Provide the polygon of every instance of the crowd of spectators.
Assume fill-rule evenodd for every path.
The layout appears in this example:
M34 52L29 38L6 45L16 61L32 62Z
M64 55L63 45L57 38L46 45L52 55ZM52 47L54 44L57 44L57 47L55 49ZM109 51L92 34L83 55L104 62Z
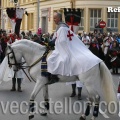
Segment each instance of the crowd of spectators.
M120 34L118 33L102 33L98 32L88 33L88 34L85 32L81 33L77 33L79 34L77 35L81 41L85 44L87 48L91 50L91 52L100 58L105 62L108 67L108 68L112 68L112 62L109 60L114 59L115 59L116 55L119 58L120 54ZM1 63L5 56L5 49L7 45L7 43L11 44L12 43L16 40L14 39L27 39L40 44L44 44L50 43L48 42L52 40L53 32L52 34L46 33L47 34L42 34L38 35L37 33L35 34L31 33L33 32L31 31L26 32L22 31L18 38L16 35L9 32L7 34L5 30L0 30L0 63ZM119 66L119 64L117 62L116 66L120 67ZM113 72L114 73L115 73L114 69ZM114 51L114 55L113 53ZM113 64L115 65L115 63ZM117 71L116 73L118 73ZM116 54L115 53L116 51ZM114 60L113 61L114 63Z

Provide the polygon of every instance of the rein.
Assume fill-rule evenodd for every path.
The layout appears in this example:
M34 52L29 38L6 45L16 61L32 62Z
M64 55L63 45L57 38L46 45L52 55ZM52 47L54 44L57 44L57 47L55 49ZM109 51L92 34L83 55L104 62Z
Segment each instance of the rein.
M11 52L7 54L8 58L8 63L10 68L11 67L14 65L17 67L17 71L20 69L23 71L31 83L31 80L32 79L35 83L36 82L32 77L30 74L30 70L32 67L42 60L42 58L46 57L50 50L51 49L47 49L43 55L41 55L43 56L39 58L39 59L29 66L23 66L23 64L27 63L25 62L18 63L15 56L13 49L11 47ZM10 57L8 56L12 53L13 54L13 58L15 62L14 64L12 63L10 63ZM32 78L30 79L28 75L27 74L24 69L26 69L29 68L28 71L30 76Z
M30 70L30 69L40 61L42 60L42 58L46 57L50 50L49 48L48 50L46 50L44 54L41 56L43 57L41 57L31 65L29 67L29 72Z

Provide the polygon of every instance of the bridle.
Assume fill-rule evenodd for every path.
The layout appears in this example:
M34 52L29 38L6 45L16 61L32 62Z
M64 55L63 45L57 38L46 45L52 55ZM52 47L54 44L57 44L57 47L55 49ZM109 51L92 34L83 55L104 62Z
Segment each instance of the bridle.
M15 56L13 49L11 47L11 52L7 53L8 61L9 68L10 66L11 68L14 64L16 66L17 70L17 71L22 68L22 66L25 62L18 63ZM10 57L11 59L13 58L15 63L10 63ZM11 54L13 54L13 57L11 58L10 55Z
M22 62L18 63L16 59L15 54L12 48L10 48L11 50L11 52L7 53L8 63L9 67L12 67L14 64L16 66L17 70L14 70L15 74L14 72L14 78L16 73L16 72L21 69L22 69L22 70L25 74L31 83L31 80L27 74L24 69L28 68L30 66L24 66L22 65L26 63L27 62ZM15 63L11 63L10 61L10 57L11 59L15 59L14 60ZM36 81L30 76L34 82ZM11 58L10 55L11 53L13 56Z
M35 65L42 60L42 58L46 57L50 50L48 47L45 52L42 56L43 57L41 57L32 64L29 66L22 66L27 62L22 62L18 63L16 59L15 54L12 48L10 48L11 50L8 54L7 52L8 62L9 67L12 67L13 65L16 66L17 70L14 72L16 72L21 69L22 69L22 70L25 74L31 83L31 79L35 82L36 82L32 77L29 73L29 76L27 74L24 69L30 68L28 70L28 74L29 72L30 74L30 69ZM15 59L14 60L15 63L11 63L10 61L10 57L11 59ZM11 53L13 55L12 58L10 56ZM29 78L30 75L31 78Z

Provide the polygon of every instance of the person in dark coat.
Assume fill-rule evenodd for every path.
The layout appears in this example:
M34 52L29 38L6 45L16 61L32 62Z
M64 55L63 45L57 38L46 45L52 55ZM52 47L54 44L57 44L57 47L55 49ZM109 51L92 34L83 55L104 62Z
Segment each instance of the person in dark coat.
M110 60L113 74L118 74L118 69L120 65L120 60L119 56L120 52L118 51L120 51L119 46L117 41L113 41L111 47L108 52L109 56L110 56Z
M90 47L89 48L92 53L104 61L104 54L101 47L98 42L97 37L94 37L91 43L90 42Z
M2 62L5 56L5 50L7 46L7 44L4 39L3 37L1 40L1 46L2 50L1 57L1 62Z

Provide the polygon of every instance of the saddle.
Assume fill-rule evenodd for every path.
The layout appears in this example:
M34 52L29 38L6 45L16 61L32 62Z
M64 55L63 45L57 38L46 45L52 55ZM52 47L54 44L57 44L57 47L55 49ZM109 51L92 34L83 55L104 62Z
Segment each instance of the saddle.
M48 76L47 65L47 61L46 61L49 56L51 55L52 51L52 49L49 53L48 51L48 54L43 57L41 61L41 76L43 76L47 77Z
M59 80L60 79L56 76L58 75L53 75L47 71L47 61L46 61L49 56L51 55L52 51L50 51L46 56L42 58L41 67L41 76L47 77L49 81L48 82L46 85L52 84L58 82Z

